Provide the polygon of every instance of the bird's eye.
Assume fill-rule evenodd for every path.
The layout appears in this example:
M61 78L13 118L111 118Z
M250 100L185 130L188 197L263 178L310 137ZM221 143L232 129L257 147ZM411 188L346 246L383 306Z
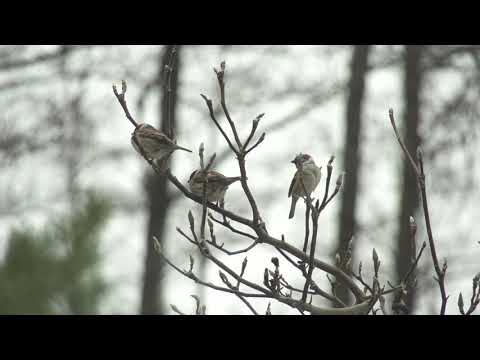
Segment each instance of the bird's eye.
M308 155L303 155L302 158L303 160L307 160L311 157Z

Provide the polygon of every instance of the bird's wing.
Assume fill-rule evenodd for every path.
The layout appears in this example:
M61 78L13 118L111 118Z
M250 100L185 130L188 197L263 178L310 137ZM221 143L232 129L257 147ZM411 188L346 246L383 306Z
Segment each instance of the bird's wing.
M143 156L146 156L145 151L142 146L141 146L137 137L137 133L135 132L133 132L131 136L131 143L135 150Z
M292 180L289 188L288 197L291 197L294 185L295 184L298 173L299 172L296 172Z
M225 181L227 178L222 174L218 172L211 170L213 171L209 171L207 175L207 178L209 182L225 182Z
M206 177L206 178L209 183L225 181L226 177L219 173L214 171L208 171ZM196 183L203 183L205 178L201 170L195 170L191 175L189 181L192 181Z
M176 146L176 144L164 134L161 132L155 129L145 129L142 134L145 138L149 138L155 140L160 141L164 143L167 143L172 146Z

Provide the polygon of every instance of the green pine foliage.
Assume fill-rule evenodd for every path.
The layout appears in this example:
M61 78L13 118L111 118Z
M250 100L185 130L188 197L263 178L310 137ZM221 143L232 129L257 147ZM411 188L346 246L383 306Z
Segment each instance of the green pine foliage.
M41 229L27 228L16 228L11 231L4 260L0 265L0 314L98 314L99 303L110 288L100 272L102 257L100 249L100 234L112 211L111 202L104 197L87 191L83 207L70 215L52 220Z

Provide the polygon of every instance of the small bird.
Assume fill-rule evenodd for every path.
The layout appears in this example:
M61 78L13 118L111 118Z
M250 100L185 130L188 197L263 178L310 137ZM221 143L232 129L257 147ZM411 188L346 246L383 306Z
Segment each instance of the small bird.
M175 150L183 150L189 152L193 152L190 150L179 146L165 135L165 134L148 124L142 123L136 128L131 137L131 143L135 150L141 154L139 144L147 157L152 160L162 160L169 157Z
M241 177L227 177L217 171L209 170L206 174L207 183L206 184L206 196L208 201L214 203L218 202L222 203L224 199L227 190L230 185L235 182L241 180ZM199 170L195 170L191 175L188 182L190 189L195 195L199 196L203 196L203 185L205 181L205 176L203 171Z
M313 192L319 183L321 178L321 167L317 167L312 157L307 154L298 154L291 163L296 164L297 170L293 178L289 188L288 197L292 197L291 208L290 207L289 219L293 218L295 213L296 204L299 198L306 196L305 191L309 194ZM304 180L302 185L301 177ZM305 188L303 186L304 183Z

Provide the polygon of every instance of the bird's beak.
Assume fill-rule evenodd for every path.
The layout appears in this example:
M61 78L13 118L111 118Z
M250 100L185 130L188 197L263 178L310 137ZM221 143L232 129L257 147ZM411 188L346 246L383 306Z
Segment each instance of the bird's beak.
M295 159L291 161L291 163L296 164L297 164L296 160Z

